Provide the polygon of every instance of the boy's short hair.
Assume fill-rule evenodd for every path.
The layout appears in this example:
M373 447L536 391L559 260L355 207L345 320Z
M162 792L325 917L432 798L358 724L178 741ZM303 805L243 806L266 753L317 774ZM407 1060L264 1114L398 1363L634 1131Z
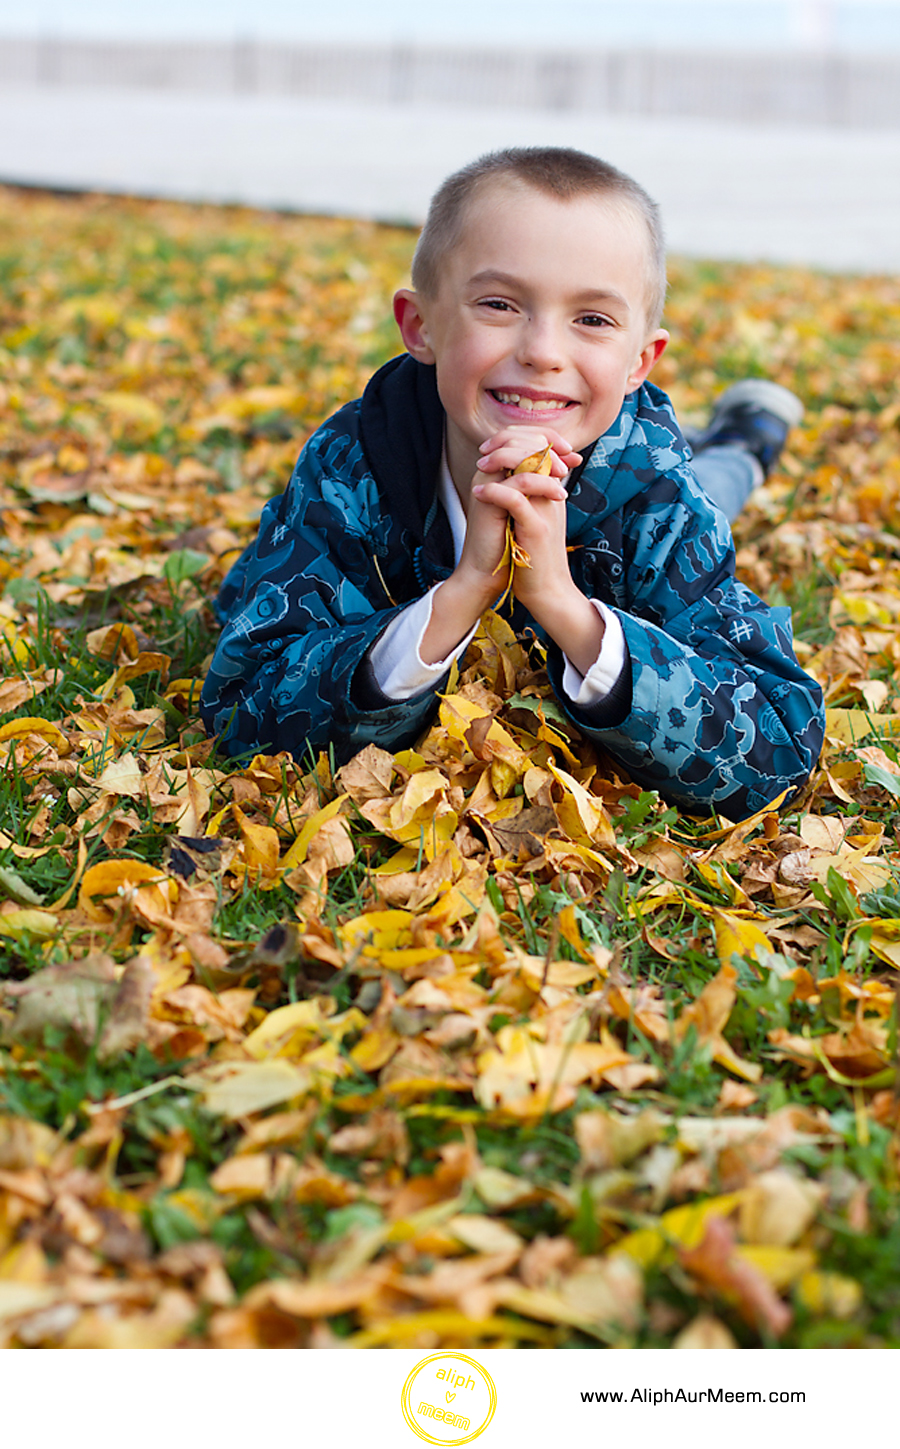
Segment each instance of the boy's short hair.
M564 201L591 195L606 197L631 206L643 219L647 231L649 256L647 302L647 320L650 331L660 324L666 293L665 245L659 208L639 183L607 162L576 149L557 147L511 148L489 153L458 170L443 182L434 195L412 260L412 286L425 296L434 296L438 290L441 266L447 253L458 243L469 202L486 181L512 179Z

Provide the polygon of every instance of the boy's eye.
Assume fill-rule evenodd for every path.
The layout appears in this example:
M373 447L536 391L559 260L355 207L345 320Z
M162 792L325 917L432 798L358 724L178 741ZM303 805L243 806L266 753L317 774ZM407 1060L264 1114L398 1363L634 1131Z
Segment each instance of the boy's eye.
M610 319L599 314L585 314L579 319L581 323L590 327L602 328L612 325Z
M493 298L482 299L481 305L485 306L494 310L502 311L511 310L510 304L503 299Z

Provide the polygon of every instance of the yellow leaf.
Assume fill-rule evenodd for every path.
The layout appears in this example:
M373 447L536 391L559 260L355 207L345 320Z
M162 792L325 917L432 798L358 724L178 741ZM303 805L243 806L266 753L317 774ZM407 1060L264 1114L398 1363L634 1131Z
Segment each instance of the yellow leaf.
M712 1217L727 1217L742 1204L744 1193L739 1191L683 1205L670 1210L663 1215L660 1221L666 1236L688 1249L698 1246L703 1238L708 1220Z
M696 1029L698 1044L710 1046L713 1060L747 1080L755 1082L760 1080L763 1069L761 1064L747 1062L737 1056L722 1034L736 999L737 972L730 964L723 964L716 977L706 985L697 1000L686 1007L674 1025L675 1035L680 1041L692 1026Z
M0 1322L13 1318L18 1318L48 1307L55 1302L64 1294L60 1287L35 1283L0 1280Z
M482 616L479 625L479 630L508 661L514 674L529 667L528 655L508 621L494 610L488 608Z
M746 1190L746 1195L740 1211L740 1235L746 1242L781 1247L792 1246L802 1237L814 1220L824 1196L824 1188L784 1168L775 1168L756 1175Z
M125 795L135 799L139 798L143 792L143 779L137 758L133 753L126 753L117 760L107 765L97 780L97 784L101 789L110 794Z
M724 840L739 831L745 837L755 825L762 822L765 817L777 811L788 795L788 790L784 790L770 802L752 815L735 824L729 824L722 828L706 832L692 839L691 844L696 840L715 841Z
M728 897L732 906L750 908L750 902L745 892L734 879L720 860L695 861L694 867L699 875L715 889Z
M57 916L51 912L37 909L21 908L0 914L0 936L18 940L31 936L40 939L50 939L60 930L60 922Z
M752 920L721 911L715 911L713 916L717 954L723 966L731 964L732 956L736 954L744 959L759 960L761 952L772 952L773 948L769 939L758 925Z
M402 1038L391 1029L371 1026L351 1050L350 1054L353 1061L365 1071L374 1072L387 1064L401 1046Z
M419 860L419 853L417 849L409 846L404 846L387 860L372 869L370 873L374 876L388 876L411 871L415 869Z
M123 315L123 297L105 293L90 293L68 297L56 308L58 318L63 322L70 322L76 318L82 318L107 331L119 323Z
M67 738L57 725L46 719L39 717L21 717L0 726L0 745L9 740L21 739L28 735L38 735L44 738L55 750L58 755L65 757L71 753L71 747Z
M618 1240L611 1252L615 1254L626 1254L645 1270L655 1266L663 1254L667 1246L666 1239L662 1231L656 1228L641 1228Z
M390 820L395 831L400 831L404 827L425 818L420 812L426 812L431 803L444 795L447 787L447 779L440 770L432 769L419 772L411 777L399 798L394 801L390 811Z
M25 641L14 623L10 621L4 623L0 629L0 636L3 642L2 649L3 656L11 655L16 664L28 664L33 662L32 652ZM28 698L32 695L30 689L24 698ZM10 709L17 705L9 705Z
M203 678L181 678L183 679L170 680L164 694L164 698L168 701L176 701L179 697L185 700L188 710L195 709L198 703L203 684Z
M159 868L137 860L114 860L102 862L89 868L82 878L79 891L79 905L91 919L100 922L109 922L113 917L113 911L105 905L98 904L98 900L114 897L124 898L128 893L149 886L154 887L160 909L164 911L168 909L171 888L178 888Z
M220 410L242 419L276 411L301 412L307 401L305 395L296 388L286 384L273 384L252 387L235 395L219 404Z
M36 858L44 855L55 848L51 846L37 847L19 845L5 832L0 829L0 850L8 850L21 859Z
M560 1290L526 1287L511 1279L502 1279L495 1289L499 1301L514 1312L548 1322L615 1334L635 1325L641 1290L641 1276L628 1258L613 1256L593 1262L563 1280Z
M409 773L414 774L427 768L427 762L423 756L414 750L404 750L396 753L394 760L395 764Z
M232 805L230 802L208 819L206 830L206 836L214 838L220 836L223 823L226 817L230 815L232 811Z
M870 944L871 950L881 959L900 970L900 940L892 939L877 929L871 937ZM886 923L877 923L881 926Z
M217 1193L232 1194L242 1201L250 1201L269 1196L273 1188L273 1158L267 1153L258 1152L235 1156L222 1162L210 1176L210 1184Z
M890 714L874 714L860 709L832 708L826 710L826 732L827 736L842 743L852 744L873 734L895 734L900 732L900 715Z
M490 1254L514 1251L520 1254L526 1245L524 1239L504 1223L482 1214L466 1213L451 1217L446 1224L447 1230L462 1243L477 1253Z
M275 1056L299 1055L301 1048L321 1033L326 1020L319 997L282 1007L269 1012L261 1023L243 1042L244 1050L255 1058L266 1059Z
M490 712L483 706L461 694L448 694L442 698L439 710L439 720L441 725L452 738L464 743L466 731L476 719L490 718ZM512 745L511 736L506 735Z
M258 873L265 878L274 879L278 872L280 846L277 832L271 827L257 824L249 819L235 802L232 806L233 817L238 825L242 841L242 856L244 865L251 874Z
M547 476L551 475L553 452L549 445L547 448L529 455L512 470L512 476L525 473Z
M532 990L536 991L540 989L542 984L556 988L576 988L587 983L596 978L599 973L596 965L584 965L566 961L553 961L548 965L542 958L530 957L522 960L521 969L522 976Z
M848 1319L856 1314L863 1302L863 1290L857 1281L840 1274L814 1269L802 1273L796 1284L797 1299L806 1310L817 1317L826 1316Z
M458 1310L441 1309L402 1315L394 1314L386 1319L373 1320L368 1328L345 1339L344 1343L350 1348L399 1347L408 1348L438 1342L456 1343L484 1339L503 1342L510 1336L510 1319L499 1316L474 1318ZM555 1341L551 1332L526 1323L517 1323L515 1329L516 1338L551 1346ZM527 1294L529 1290L522 1288L522 1293Z
M282 865L285 869L294 869L305 861L311 841L324 824L337 815L344 801L348 798L347 794L342 794L308 818L283 858Z
M350 950L364 945L369 953L376 954L384 950L392 950L409 944L411 927L414 918L410 912L398 909L367 912L344 923L338 928L337 935L345 949Z
M776 1290L782 1291L788 1288L802 1275L809 1272L816 1265L816 1256L813 1250L761 1244L741 1244L735 1250L735 1256L757 1268Z
M269 1061L229 1064L227 1072L210 1081L204 1092L205 1104L210 1111L231 1118L237 1118L266 1109L306 1094L310 1088L310 1073L282 1059L277 1058Z
M675 1208L663 1214L657 1227L639 1229L618 1240L611 1251L616 1254L626 1253L646 1269L655 1266L671 1242L688 1249L698 1246L703 1239L707 1222L714 1217L726 1218L738 1209L743 1199L742 1191L692 1202Z
M885 592L881 593L877 599L835 590L833 605L840 605L850 622L858 626L872 624L882 627L889 626L900 609L900 596L894 595L892 601L894 605L893 609L885 607Z
M496 1047L482 1053L477 1057L478 1080L475 1094L486 1111L498 1108L529 1120L541 1117L548 1111L564 1110L575 1098L574 1086L585 1081L599 1082L605 1070L633 1063L634 1059L609 1036L599 1043L580 1041L545 1043L535 1039L527 1027L507 1025L496 1034Z
M111 415L114 429L120 427L144 437L150 437L159 432L164 422L164 415L161 408L149 398L135 393L116 391L97 394L96 402Z
M99 691L100 699L108 700L117 693L122 686L132 679L153 673L159 673L161 685L165 686L171 662L170 656L154 651L141 651L136 658L121 665L105 682Z
M86 647L91 654L111 661L123 658L133 660L138 657L140 650L136 635L132 627L127 622L111 625L107 625L88 633L85 640Z
M585 842L591 845L614 847L617 842L609 815L598 798L592 795L570 774L548 761L548 769L562 786L565 792L562 802L554 806L562 828L572 840Z
M872 858L864 848L855 850L844 847L839 853L832 855L821 855L811 858L807 867L811 878L827 885L828 870L833 868L845 879L852 883L861 894L886 888L894 878L891 867Z

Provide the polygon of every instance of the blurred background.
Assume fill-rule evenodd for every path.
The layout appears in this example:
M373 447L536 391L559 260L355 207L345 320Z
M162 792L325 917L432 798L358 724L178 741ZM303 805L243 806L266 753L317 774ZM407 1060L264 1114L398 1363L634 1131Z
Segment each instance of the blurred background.
M671 248L686 255L796 262L840 270L900 271L900 0L492 0L457 0L444 5L398 0L155 0L152 9L103 0L33 0L28 8L0 0L0 180L21 184L166 196L419 223L435 185L452 169L493 146L567 143L592 151L633 173L662 204Z

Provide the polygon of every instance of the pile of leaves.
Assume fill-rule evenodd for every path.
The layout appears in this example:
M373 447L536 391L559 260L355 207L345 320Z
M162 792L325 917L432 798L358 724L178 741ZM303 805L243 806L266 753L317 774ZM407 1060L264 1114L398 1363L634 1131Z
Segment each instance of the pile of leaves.
M740 574L771 601L792 606L802 659L828 693L827 746L803 797L742 822L688 819L636 786L574 730L553 700L539 652L488 613L426 736L396 757L370 746L354 759L220 758L196 717L197 694L216 634L209 601L270 495L282 488L302 440L396 349L388 300L409 266L413 234L361 224L178 205L0 190L0 640L0 1342L13 1346L895 1346L900 1345L898 1044L900 733L900 282L763 267L676 264L668 317L675 341L656 374L687 421L702 421L712 395L733 378L761 372L802 393L809 410L780 468L737 523Z

